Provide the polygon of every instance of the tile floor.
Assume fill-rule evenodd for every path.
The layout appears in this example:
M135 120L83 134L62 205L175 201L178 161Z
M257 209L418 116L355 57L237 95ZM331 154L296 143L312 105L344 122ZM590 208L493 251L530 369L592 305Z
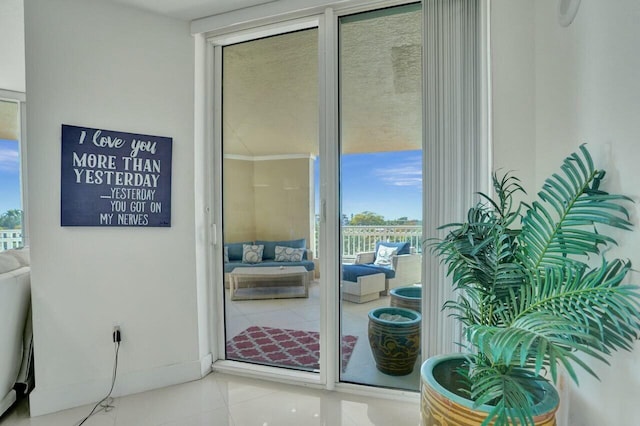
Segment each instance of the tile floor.
M107 412L101 411L85 422L85 426L147 426L151 425L174 426L208 425L241 426L310 426L315 425L338 426L412 426L419 425L420 418L418 398L413 402L401 402L313 389L214 373L200 380L134 395L116 398L113 404L115 408ZM320 310L318 281L311 284L309 298L230 301L227 291L227 333L231 337L252 325L319 331ZM388 297L362 304L344 302L342 321L344 334L358 335L358 341L341 381L402 389L419 390L419 358L412 374L400 377L387 376L376 369L367 338L368 311L376 307L389 305ZM76 426L90 412L93 404L30 419L28 412L28 402L23 400L0 418L0 426Z
M319 331L320 314L319 283L315 281L310 285L309 298L273 299L231 301L227 290L226 305L227 314L226 321L228 339L243 331L250 326L255 325L311 331ZM389 306L389 297L383 297L370 302L359 304L343 301L342 329L344 334L350 334L359 337L346 369L340 380L346 382L373 385L400 389L418 391L420 380L419 373L420 359L416 360L416 365L412 373L406 376L389 376L378 371L369 346L367 333L368 325L368 313L371 309L381 306Z
M116 398L113 403L114 408L108 412L100 411L85 422L85 426L311 426L317 425L332 426L416 426L420 424L419 402L403 402L351 395L220 374L213 373L200 380L147 392ZM28 405L24 399L5 414L0 420L1 426L76 426L90 412L93 404L43 416L29 418Z

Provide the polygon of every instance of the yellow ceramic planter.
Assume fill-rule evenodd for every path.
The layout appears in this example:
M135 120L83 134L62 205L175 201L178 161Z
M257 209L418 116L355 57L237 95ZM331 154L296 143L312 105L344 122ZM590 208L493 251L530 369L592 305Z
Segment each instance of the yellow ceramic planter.
M451 382L453 375L448 372L453 371L464 359L462 354L444 355L431 358L424 362L421 368L421 413L423 426L480 426L492 407L484 405L474 409L472 401L457 395L447 389L447 382ZM549 384L544 382L541 390L543 394L541 401L534 406L534 420L536 426L556 426L555 416L559 403L559 397L557 391Z

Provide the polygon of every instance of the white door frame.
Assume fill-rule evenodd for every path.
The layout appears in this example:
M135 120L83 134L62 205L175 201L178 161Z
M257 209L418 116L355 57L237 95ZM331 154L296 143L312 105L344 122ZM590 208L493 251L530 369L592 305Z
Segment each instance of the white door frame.
M327 284L339 280L339 259L334 254L339 252L340 246L337 230L339 225L339 185L337 173L339 153L338 141L338 57L337 18L342 15L385 7L411 3L407 1L377 1L344 0L329 2L331 7L314 6L255 18L255 9L251 8L192 22L192 28L201 47L195 55L202 57L203 78L196 80L196 90L201 89L204 94L204 105L200 119L196 118L196 129L200 125L204 145L212 148L206 151L205 166L209 177L205 185L206 222L210 228L205 238L209 241L206 258L211 266L207 269L208 297L209 307L208 324L210 347L215 370L291 383L301 383L313 387L344 390L360 394L396 398L415 398L416 393L340 383L338 371L339 366L337 341L339 337L338 308L338 288ZM221 113L221 50L224 45L318 26L319 74L319 150L321 158L320 212L321 220L320 240L321 312L321 374L317 374L224 360L218 361L225 352L223 299L219 296L222 276L222 236ZM485 167L462 180L481 179L480 187L484 188L490 179L490 113L488 0L481 0L483 17L481 43L485 48L481 55L483 73L481 85L482 99L482 135L478 149ZM448 329L445 336L423 331L423 354L439 352L452 341L455 333ZM444 316L428 295L449 284L441 282L430 290L424 289L423 312ZM449 159L425 158L423 174L438 160L443 167ZM423 264L423 276L427 277L428 268L438 264L425 253ZM445 214L436 212L432 221L443 223L452 221ZM438 183L428 182L429 189L423 188L424 198ZM423 133L423 151L427 151L426 138Z

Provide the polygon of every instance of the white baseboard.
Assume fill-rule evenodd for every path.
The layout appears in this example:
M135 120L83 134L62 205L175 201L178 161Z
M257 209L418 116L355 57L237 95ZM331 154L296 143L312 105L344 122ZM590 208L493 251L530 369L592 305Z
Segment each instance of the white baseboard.
M205 377L207 375L212 371L213 357L211 353L208 353L208 354L201 358L200 362L201 364L201 377Z
M200 379L211 371L211 353L201 359L186 363L176 364L145 370L122 373L118 373L113 393L114 397L138 393ZM38 384L36 379L36 385L29 397L30 413L32 417L51 413L96 402L105 397L111 384L111 377L98 380L93 380L88 382L50 387L44 387ZM204 367L208 364L208 370Z

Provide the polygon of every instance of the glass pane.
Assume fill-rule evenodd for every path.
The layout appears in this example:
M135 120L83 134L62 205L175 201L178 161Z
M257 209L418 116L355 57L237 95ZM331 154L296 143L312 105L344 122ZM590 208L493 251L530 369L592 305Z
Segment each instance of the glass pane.
M317 277L316 222L316 209L318 137L318 69L317 29L310 29L223 47L223 225L225 252L225 281L226 359L312 371L318 371L320 303Z
M23 247L22 216L20 166L19 125L19 102L0 101L0 251L16 248Z
M342 261L341 292L341 332L343 360L352 354L340 377L342 381L412 390L419 390L419 358L422 237L421 233L422 215L421 37L421 11L419 3L347 16L340 19L340 111L341 155L340 162ZM357 337L357 343L353 351L344 343ZM410 296L399 299L394 295L396 291ZM395 321L404 321L400 327Z

